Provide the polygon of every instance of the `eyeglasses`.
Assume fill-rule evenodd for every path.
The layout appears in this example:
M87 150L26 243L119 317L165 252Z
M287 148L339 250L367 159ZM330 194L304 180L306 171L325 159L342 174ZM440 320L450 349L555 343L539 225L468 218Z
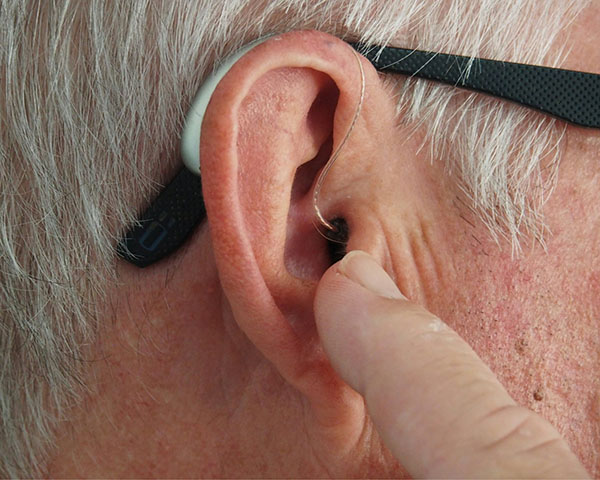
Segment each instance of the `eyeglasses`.
M600 75L583 72L431 52L390 47L372 46L360 43L349 43L352 47L365 56L379 72L401 74L431 80L505 99L542 112L575 125L592 128L600 128ZM123 259L139 267L146 267L162 259L180 248L193 231L206 217L200 176L183 167L117 244L117 252Z

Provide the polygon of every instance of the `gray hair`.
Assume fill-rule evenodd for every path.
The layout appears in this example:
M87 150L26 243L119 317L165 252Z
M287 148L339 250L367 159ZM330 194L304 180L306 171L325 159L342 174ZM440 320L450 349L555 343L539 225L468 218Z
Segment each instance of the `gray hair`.
M178 136L188 104L216 60L263 34L298 29L317 29L346 39L556 66L564 55L548 56L560 30L585 7L586 0L480 0L476 1L448 0L319 0L199 0L74 1L2 0L0 7L0 185L0 352L0 475L14 477L40 474L56 424L82 392L85 346L95 342L98 312L106 302L106 291L115 281L115 245L118 235L177 165ZM398 83L399 122L423 130L432 161L443 160L493 236L509 238L516 247L524 234L542 240L544 227L540 209L552 188L560 151L561 124L514 105L424 81L413 80Z

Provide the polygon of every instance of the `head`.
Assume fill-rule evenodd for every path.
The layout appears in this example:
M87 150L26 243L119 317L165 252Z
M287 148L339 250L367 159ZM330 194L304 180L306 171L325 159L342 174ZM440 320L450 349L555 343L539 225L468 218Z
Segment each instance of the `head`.
M594 71L600 64L585 39L594 29L589 1L380 2L371 0L306 4L283 0L276 2L154 2L96 3L5 2L0 14L3 31L0 152L1 204L0 300L3 328L0 337L1 471L9 476L44 472L47 460L61 454L49 445L67 445L77 434L82 408L107 418L150 420L169 402L155 390L176 378L186 400L210 410L216 389L232 403L239 439L230 430L226 452L249 452L250 431L261 401L288 413L272 415L273 430L287 418L304 418L305 444L322 448L312 462L327 460L333 474L398 472L370 429L360 398L337 378L321 351L311 315L315 284L330 262L326 242L315 227L311 198L320 170L351 124L361 92L360 70L347 40ZM512 104L446 86L378 73L363 59L365 93L359 120L323 185L320 204L326 218L343 217L349 226L349 248L361 248L378 256L408 296L420 301L464 335L519 401L540 411L565 435L590 469L598 468L598 399L592 373L598 362L595 244L594 176L599 136ZM117 259L116 240L158 189L181 167L179 140L186 112L198 88L221 59L248 42L269 33L279 33L243 57L222 79L206 112L200 145L203 185L209 219L179 253L141 272ZM127 398L128 387L157 400L153 408L115 406L110 397ZM356 469L341 469L351 455L362 459ZM202 349L183 341L202 338ZM171 410L182 399L172 393Z

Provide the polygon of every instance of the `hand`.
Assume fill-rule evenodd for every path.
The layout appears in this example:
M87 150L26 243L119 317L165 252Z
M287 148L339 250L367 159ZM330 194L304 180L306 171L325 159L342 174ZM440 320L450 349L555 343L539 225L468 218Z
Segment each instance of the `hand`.
M326 272L319 284L315 302L316 321L321 340L334 368L348 384L364 397L369 414L384 443L413 477L546 478L588 478L586 471L558 433L546 420L528 409L517 405L490 370L463 339L438 318L405 298L385 271L365 252L353 251Z

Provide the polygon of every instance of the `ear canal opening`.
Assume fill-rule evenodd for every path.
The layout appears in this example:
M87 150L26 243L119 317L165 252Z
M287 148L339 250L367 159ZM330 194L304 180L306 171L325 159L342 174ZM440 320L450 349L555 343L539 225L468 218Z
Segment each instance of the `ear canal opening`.
M330 263L332 265L343 259L347 252L347 246L350 232L347 221L342 217L337 217L330 221L330 223L335 229L335 230L327 232L327 245Z

